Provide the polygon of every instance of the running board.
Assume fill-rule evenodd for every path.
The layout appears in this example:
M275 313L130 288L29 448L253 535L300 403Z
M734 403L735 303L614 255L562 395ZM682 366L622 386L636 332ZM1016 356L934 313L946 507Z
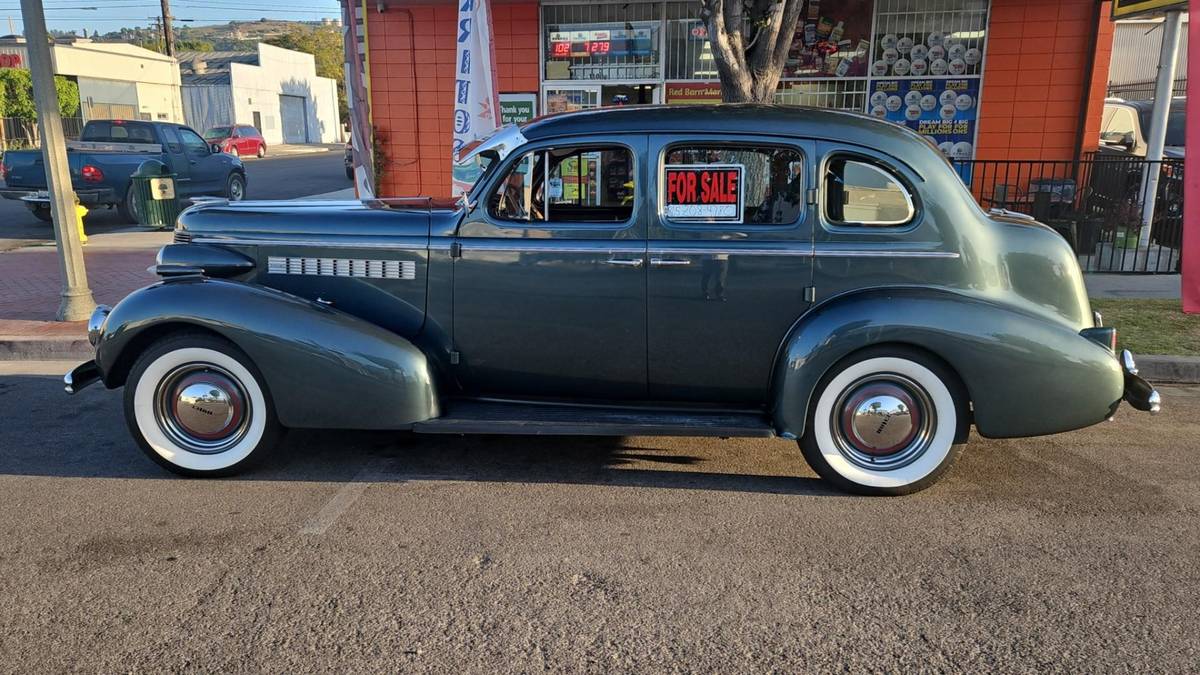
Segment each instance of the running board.
M548 405L496 402L459 401L451 403L442 417L414 424L413 431L418 433L441 434L582 435L615 436L774 437L774 430L762 414L691 411L686 412L559 405Z

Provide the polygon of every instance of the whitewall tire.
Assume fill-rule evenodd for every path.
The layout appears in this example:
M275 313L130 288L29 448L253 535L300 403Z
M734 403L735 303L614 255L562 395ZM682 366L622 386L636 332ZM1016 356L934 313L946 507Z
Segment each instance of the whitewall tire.
M820 476L844 490L861 494L898 495L919 491L935 483L955 461L960 450L955 441L964 435L969 422L967 396L956 375L945 366L915 350L900 348L871 348L840 362L825 375L815 391L807 427L800 446L807 462Z
M187 333L168 337L155 343L139 357L130 372L125 388L125 409L127 424L144 452L161 466L180 474L194 476L221 476L236 473L259 461L277 442L280 431L271 400L260 374L246 355L225 340L207 334Z

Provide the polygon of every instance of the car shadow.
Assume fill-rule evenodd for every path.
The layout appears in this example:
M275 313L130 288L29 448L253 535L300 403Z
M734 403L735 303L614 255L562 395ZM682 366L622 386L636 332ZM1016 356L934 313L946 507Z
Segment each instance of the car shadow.
M316 430L292 429L260 466L227 481L377 482L434 481L577 484L725 491L772 494L841 495L813 476L765 475L719 470L754 463L753 459L731 462L688 450L701 444L714 448L707 439L670 439L666 442L628 437L595 437L418 435L407 432ZM70 398L63 393L60 379L49 376L14 375L0 379L0 475L85 478L180 479L150 461L136 446L124 424L121 393L95 385Z

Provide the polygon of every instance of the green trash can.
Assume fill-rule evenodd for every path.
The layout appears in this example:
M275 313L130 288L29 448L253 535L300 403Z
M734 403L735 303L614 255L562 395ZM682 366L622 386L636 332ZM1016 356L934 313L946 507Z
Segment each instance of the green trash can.
M131 198L134 202L129 206L140 225L161 229L174 227L176 219L181 209L176 189L175 176L163 162L150 159L141 163L131 176Z

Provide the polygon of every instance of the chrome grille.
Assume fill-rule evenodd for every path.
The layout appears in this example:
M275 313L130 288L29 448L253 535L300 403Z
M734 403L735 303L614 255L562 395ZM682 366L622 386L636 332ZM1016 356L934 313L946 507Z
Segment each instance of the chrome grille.
M269 256L268 261L268 274L352 277L403 280L412 280L416 278L416 265L413 261L297 257Z
M188 244L192 243L192 234L186 230L176 229L174 232L173 241L177 244Z

